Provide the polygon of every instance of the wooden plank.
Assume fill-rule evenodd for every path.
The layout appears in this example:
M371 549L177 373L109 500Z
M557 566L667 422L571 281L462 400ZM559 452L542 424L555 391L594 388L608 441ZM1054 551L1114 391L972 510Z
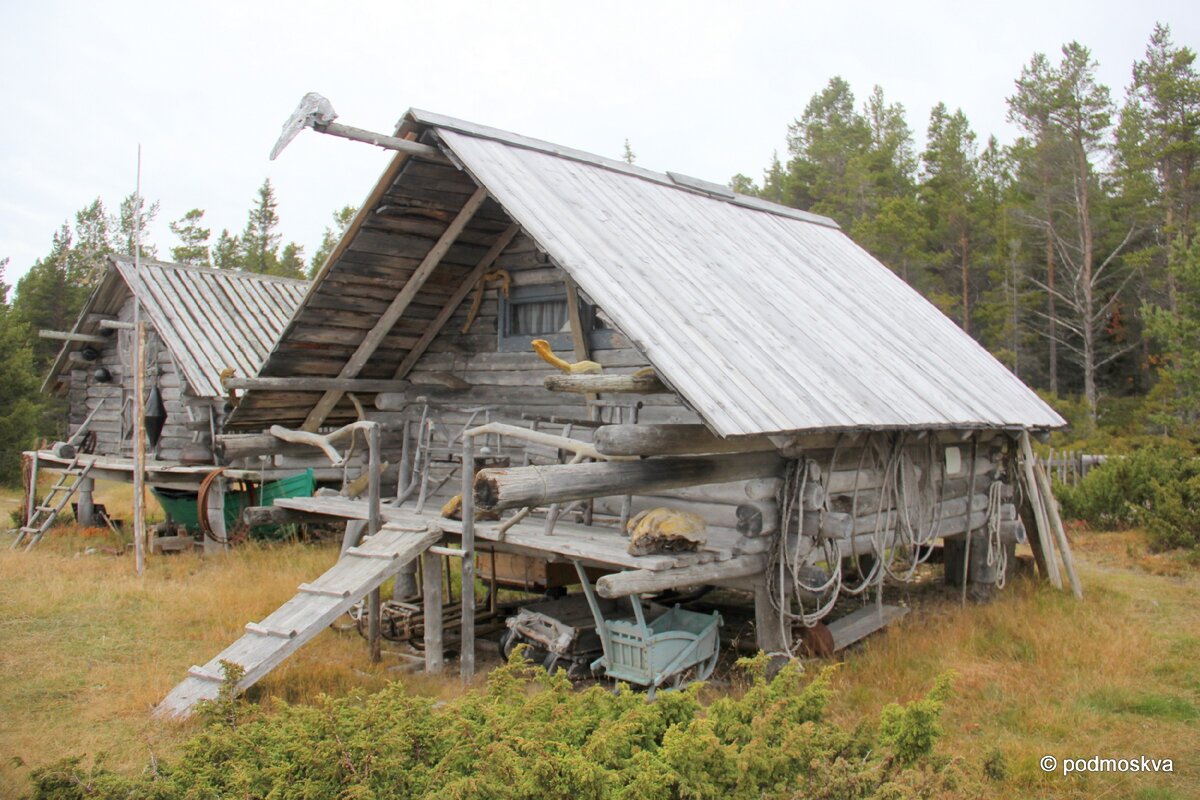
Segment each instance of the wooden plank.
M111 337L100 336L73 332L66 332L41 329L38 333L39 337L46 339L77 343L85 343L107 345L113 341Z
M366 335L339 374L343 378L356 377L411 302L425 281L437 266L442 257L488 196L487 190L481 187L471 196L442 236L426 256L415 274L405 284L371 331ZM325 393L306 418L303 429L309 431L316 430L341 398L342 392L330 391Z
M871 604L833 622L827 626L833 638L835 651L843 649L857 642L907 614L909 609L905 607L886 605L879 607Z
M265 377L229 378L224 381L224 386L229 389L246 390L262 390L302 392L332 391L366 393L390 392L403 391L414 385L408 381L353 378L327 378L303 376L301 377Z
M619 456L689 455L746 452L767 452L776 450L775 444L766 436L734 437L718 437L704 425L680 425L627 424L603 426L595 432L596 449L604 455Z
M514 224L508 227L495 242L476 267L449 299L400 365L395 374L395 379L403 379L415 366L418 361L455 312L467 295L521 229Z
M240 692L250 687L286 658L325 629L359 599L377 588L395 572L396 565L394 560L358 559L340 559L313 584L302 584L296 595L259 623L251 623L247 628L248 632L203 666L190 671L189 677L174 688L155 710L156 716L187 717L197 701L215 698L220 687L221 662L228 661L242 665L246 672L235 688ZM442 536L435 527L417 531L409 529L390 529L385 525L380 534L363 541L370 549L398 553L397 560L406 563L416 557Z
M634 594L659 592L674 588L699 585L736 578L760 574L766 569L767 559L765 555L748 555L727 560L658 571L646 570L627 571L601 577L596 584L597 593L604 598L615 598Z

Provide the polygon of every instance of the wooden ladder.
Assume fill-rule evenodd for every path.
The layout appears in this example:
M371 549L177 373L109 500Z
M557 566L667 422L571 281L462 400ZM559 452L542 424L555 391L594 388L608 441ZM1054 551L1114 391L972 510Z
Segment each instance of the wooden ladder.
M63 470L58 480L51 488L39 505L34 499L36 495L37 474L36 465L30 483L30 504L31 512L25 526L20 529L16 538L10 547L16 549L28 536L29 540L25 548L26 553L37 544L57 519L58 515L75 494L82 482L92 470L93 463L88 463L82 470L78 469L79 456L77 452L69 465ZM69 478L75 479L68 483Z
M155 715L163 717L188 717L198 701L216 699L225 680L222 662L236 663L245 670L235 690L244 691L331 624L362 598L377 588L442 537L443 531L433 526L418 528L386 523L378 533L347 549L333 567L314 582L301 584L296 595L259 623L247 623L244 635L204 665L191 667L186 678L174 688L155 709Z

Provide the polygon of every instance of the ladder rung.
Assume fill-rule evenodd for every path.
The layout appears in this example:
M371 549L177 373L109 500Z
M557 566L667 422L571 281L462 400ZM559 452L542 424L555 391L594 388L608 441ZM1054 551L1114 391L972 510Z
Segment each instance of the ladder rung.
M40 531L40 528L36 527L30 527L26 526L28 527L23 527L19 530L23 533L36 533Z
M35 508L36 511L54 511L56 507L47 505L40 505Z
M356 547L352 547L345 550L345 555L367 558L387 560L393 560L399 558L399 553L394 553L371 551L365 551Z
M245 629L250 632L260 635L283 639L291 639L295 638L298 632L295 630L286 631L278 629L272 629L253 622L245 624Z
M224 683L225 679L223 677L210 672L198 666L194 665L188 669L188 676L212 682L220 683Z
M298 591L305 594L345 599L350 597L350 590L338 590L319 587L307 583L303 583L298 586Z

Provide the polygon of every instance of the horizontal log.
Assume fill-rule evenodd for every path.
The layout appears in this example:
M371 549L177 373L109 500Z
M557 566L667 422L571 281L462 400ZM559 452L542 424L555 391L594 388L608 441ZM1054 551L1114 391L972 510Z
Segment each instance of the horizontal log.
M78 333L48 330L43 329L38 332L39 338L62 341L102 345L111 343L113 340L109 337Z
M330 390L365 393L402 391L414 385L409 381L380 380L328 377L230 377L223 381L224 388L238 390L273 390L303 392L322 392Z
M747 555L723 561L687 567L659 571L643 570L633 570L603 576L597 581L596 590L600 596L609 599L627 596L633 594L660 592L675 588L756 575L765 571L767 564L766 555Z
M252 506L245 509L242 513L242 521L249 526L318 523L328 523L328 518L323 516L310 514L300 511L272 506Z
M313 129L321 133L365 143L423 158L437 163L450 164L450 160L438 149L432 146L333 122L313 124Z
M269 434L218 434L216 451L225 461L232 461L265 455L281 455L312 456L318 453L309 445L289 443Z
M671 457L638 461L620 461L480 470L475 479L474 496L479 507L490 510L539 505L619 494L648 494L677 487L774 476L782 469L783 462L772 453L695 457Z
M668 425L645 424L606 425L596 430L594 440L597 450L604 455L627 456L688 455L775 451L775 445L765 436L756 436L723 438L715 435L703 424Z
M655 375L579 375L557 374L547 376L544 380L544 386L548 391L582 394L625 393L644 394L668 394L673 392Z

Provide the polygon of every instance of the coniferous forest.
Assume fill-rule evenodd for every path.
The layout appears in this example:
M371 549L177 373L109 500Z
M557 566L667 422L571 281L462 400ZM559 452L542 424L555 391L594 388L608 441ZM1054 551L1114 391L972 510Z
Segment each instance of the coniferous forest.
M1142 57L1130 66L1127 85L1107 87L1097 80L1098 55L1074 41L1054 53L1036 53L1016 72L1009 96L999 98L1019 135L1009 143L976 129L952 100L935 105L922 120L875 85L864 97L840 77L831 78L788 127L786 153L772 158L758 179L739 174L730 181L735 190L832 217L856 240L939 307L1072 420L1071 438L1104 448L1146 436L1169 437L1193 447L1200 438L1200 246L1195 236L1200 203L1200 84L1193 48L1174 42L1167 24L1151 31ZM0 263L0 483L19 479L19 452L40 436L56 436L62 424L60 410L37 390L58 343L37 338L37 330L69 328L112 252L132 253L138 216L143 228L158 214L157 202L136 207L132 195L111 212L96 198L50 236L50 250L11 287L3 283L5 258ZM143 243L143 255L186 263L298 277L321 265L355 211L347 206L334 213L319 250L308 258L295 242L283 244L273 188L264 181L249 211L244 231L212 233L200 208L169 224L177 242L163 249Z

